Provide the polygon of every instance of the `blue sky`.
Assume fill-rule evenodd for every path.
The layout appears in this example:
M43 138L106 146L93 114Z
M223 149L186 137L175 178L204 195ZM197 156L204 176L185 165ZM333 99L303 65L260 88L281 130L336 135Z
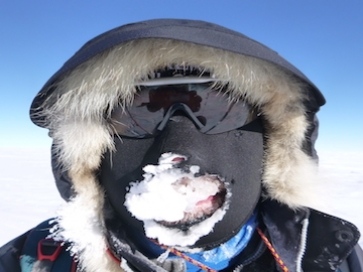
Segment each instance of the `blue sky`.
M363 1L359 0L344 1L340 0L251 0L225 1L205 0L163 1L158 0L148 1L108 1L34 0L30 1L10 0L0 2L0 126L1 132L0 147L49 147L51 142L47 135L47 131L32 124L28 115L29 107L33 98L50 76L77 50L87 41L97 35L110 29L127 23L156 18L176 18L197 19L213 22L238 31L272 48L307 75L323 93L327 99L327 103L318 114L321 123L319 139L317 143L318 150L341 151L363 151L363 64Z

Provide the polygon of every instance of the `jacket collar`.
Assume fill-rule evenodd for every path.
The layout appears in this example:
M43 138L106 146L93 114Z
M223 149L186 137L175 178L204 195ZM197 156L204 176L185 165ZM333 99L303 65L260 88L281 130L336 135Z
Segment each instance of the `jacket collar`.
M265 224L266 231L274 248L291 271L317 271L335 271L346 257L350 254L359 239L360 233L353 224L338 218L307 208L292 210L286 206L275 201L265 200L258 205L261 216L261 228ZM183 271L183 261L179 264L166 264L169 268L164 268L146 257L133 246L128 236L124 231L125 226L116 224L111 228L106 229L98 224L97 221L87 216L89 207L80 214L85 216L87 220L74 221L74 212L80 205L75 202L69 202L56 220L58 224L53 229L52 237L70 243L70 252L78 256L82 267L87 271L124 271L127 266L139 269L133 271L172 271L176 272ZM264 248L259 239L255 236L253 245L249 245L242 253L237 261L237 267L242 267L259 260ZM121 270L119 264L110 258L106 252L107 244L111 247L114 253L121 261ZM169 270L170 265L181 268L181 270ZM105 241L105 233L108 233L108 242ZM304 222L309 222L307 229Z
M351 252L358 241L360 235L358 229L351 223L336 217L308 208L303 208L293 211L286 206L275 201L267 200L261 203L261 211L262 219L266 227L272 243L277 252L291 271L301 271L301 266L304 271L335 271Z
M260 203L261 216L261 220L266 227L266 231L272 244L276 251L290 271L336 271L339 266L347 257L353 249L357 242L360 236L358 229L351 223L336 217L308 208L303 208L296 210L291 210L287 206L271 200L267 200ZM256 241L256 235L252 244L245 250L249 253L242 253L237 267L242 264L245 266L259 258L263 252L264 246L262 246L261 241ZM121 258L128 259L126 260L136 266L145 265L148 261L154 268L156 264L149 261L142 260L138 254L127 254L129 250L121 252L117 250Z

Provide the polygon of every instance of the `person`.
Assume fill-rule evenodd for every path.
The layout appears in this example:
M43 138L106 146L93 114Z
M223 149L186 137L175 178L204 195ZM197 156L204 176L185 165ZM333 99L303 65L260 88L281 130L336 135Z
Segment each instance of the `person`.
M363 271L362 251L357 244L359 232L353 224L313 209L317 199L314 188L314 175L318 158L314 148L318 127L316 114L325 101L323 95L305 75L271 49L239 33L208 22L176 19L158 19L120 26L89 41L52 76L34 99L30 112L32 121L37 125L48 129L53 140L52 163L57 186L66 203L55 216L0 248L0 271L265 271Z

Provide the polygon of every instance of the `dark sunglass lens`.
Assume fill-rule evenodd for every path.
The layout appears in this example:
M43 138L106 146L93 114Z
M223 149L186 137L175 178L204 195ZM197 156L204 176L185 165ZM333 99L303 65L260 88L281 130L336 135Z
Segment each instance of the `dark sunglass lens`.
M243 126L248 118L250 113L248 105L241 101L235 103L230 101L227 94L222 91L211 90L210 82L205 84L190 84L159 86L142 86L134 98L133 105L124 110L120 107L113 112L111 124L116 133L125 136L141 138L151 136L157 133L157 129L161 122L167 122L165 114L177 105L180 105L192 118L199 125L198 127L202 133L211 134L223 133ZM172 111L172 114L178 111Z
M151 112L155 112L162 109L165 112L173 105L177 103L185 104L194 112L198 112L201 106L202 99L197 92L189 89L189 85L176 85L174 86L163 86L151 88L147 90L141 90L143 101L143 103L140 103L138 98L135 99L136 104L140 106L145 106ZM144 97L147 96L147 98Z
M215 134L222 133L224 132L233 130L244 126L246 123L250 114L250 110L249 106L245 103L241 101L239 102L230 104L228 109L223 118L217 123L215 127L205 133L210 134Z

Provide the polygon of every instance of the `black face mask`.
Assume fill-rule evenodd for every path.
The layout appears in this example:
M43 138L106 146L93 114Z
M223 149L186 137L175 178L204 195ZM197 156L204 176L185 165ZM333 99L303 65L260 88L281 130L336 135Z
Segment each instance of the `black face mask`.
M173 116L168 122L164 130L157 136L153 138L137 139L115 137L116 151L112 153L108 152L104 155L99 177L101 184L104 188L111 208L115 218L110 221L116 220L123 224L125 228L131 230L143 231L143 223L131 215L124 205L126 195L130 182L142 180L142 169L145 165L152 164L156 165L161 154L168 152L179 154L188 157L186 164L200 166L200 173L215 174L223 178L227 184L231 195L228 200L229 206L222 220L216 223L212 232L198 240L192 247L208 249L216 247L225 242L237 233L250 217L256 206L260 196L263 152L263 139L262 122L259 118L241 128L218 134L210 135L201 133L192 121L184 116Z

